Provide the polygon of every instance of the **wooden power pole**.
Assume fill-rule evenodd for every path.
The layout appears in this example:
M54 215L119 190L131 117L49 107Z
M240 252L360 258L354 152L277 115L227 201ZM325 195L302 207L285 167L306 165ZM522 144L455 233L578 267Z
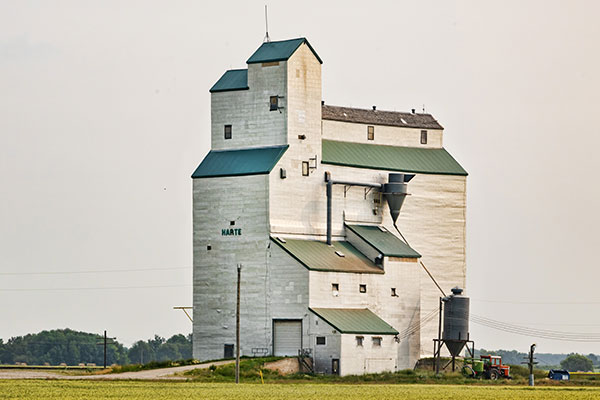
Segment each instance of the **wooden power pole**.
M235 380L236 385L239 383L240 359L240 299L241 277L241 273L242 265L240 262L237 266L237 289L236 312L236 349Z

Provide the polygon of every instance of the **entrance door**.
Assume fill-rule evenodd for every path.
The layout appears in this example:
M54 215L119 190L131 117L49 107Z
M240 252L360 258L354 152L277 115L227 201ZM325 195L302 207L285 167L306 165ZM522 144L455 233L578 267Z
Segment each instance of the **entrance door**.
M274 347L273 352L275 356L297 356L299 351L302 347L302 324L301 320L275 320L273 326L273 341Z
M226 359L230 359L234 357L233 352L234 354L234 345L232 344L225 344L224 347L224 358Z
M332 374L335 375L339 375L339 359L332 359Z

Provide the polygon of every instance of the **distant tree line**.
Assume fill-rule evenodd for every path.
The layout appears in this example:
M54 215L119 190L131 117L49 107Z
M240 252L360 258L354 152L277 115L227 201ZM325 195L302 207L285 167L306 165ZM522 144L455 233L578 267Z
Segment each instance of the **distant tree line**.
M94 363L102 366L104 357L103 336L96 334L76 331L69 329L59 329L10 338L6 343L0 338L0 364L6 364L25 363L29 365L59 365L63 363L70 365L76 365L80 363ZM192 359L192 342L191 333L187 336L177 334L168 339L156 335L151 339L144 341L140 340L128 348L119 343L115 340L107 346L107 365L117 364L122 365L134 363L147 363L151 361L161 361L187 359Z
M594 365L600 366L600 356L591 353L585 356L580 355L590 361L589 363L585 362L586 369L568 369L577 367L584 368L580 357L571 357L567 364L563 363L571 356L581 356L573 353L567 354L543 353L536 353L535 356L539 367L561 367L573 371L591 371ZM523 362L528 354L515 351L516 350L498 350L494 351L482 349L476 349L475 352L476 356L483 354L497 355L502 357L502 361L506 364L517 365ZM569 368L565 367L566 364Z

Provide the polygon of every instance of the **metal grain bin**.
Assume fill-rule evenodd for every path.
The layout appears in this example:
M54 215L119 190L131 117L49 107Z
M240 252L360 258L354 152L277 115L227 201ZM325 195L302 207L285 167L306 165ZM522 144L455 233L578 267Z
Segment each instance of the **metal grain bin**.
M463 348L465 344L469 339L469 315L470 299L462 294L463 290L457 287L452 289L452 294L444 299L443 326L443 331L442 338L452 356L457 356Z

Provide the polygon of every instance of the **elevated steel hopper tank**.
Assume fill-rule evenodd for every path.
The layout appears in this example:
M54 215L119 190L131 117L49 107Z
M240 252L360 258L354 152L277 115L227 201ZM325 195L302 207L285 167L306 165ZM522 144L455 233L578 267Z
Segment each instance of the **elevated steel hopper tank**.
M456 357L461 351L469 339L469 317L470 299L466 296L462 295L463 289L456 287L451 289L452 294L444 298L443 327L442 341L444 342L452 357Z

